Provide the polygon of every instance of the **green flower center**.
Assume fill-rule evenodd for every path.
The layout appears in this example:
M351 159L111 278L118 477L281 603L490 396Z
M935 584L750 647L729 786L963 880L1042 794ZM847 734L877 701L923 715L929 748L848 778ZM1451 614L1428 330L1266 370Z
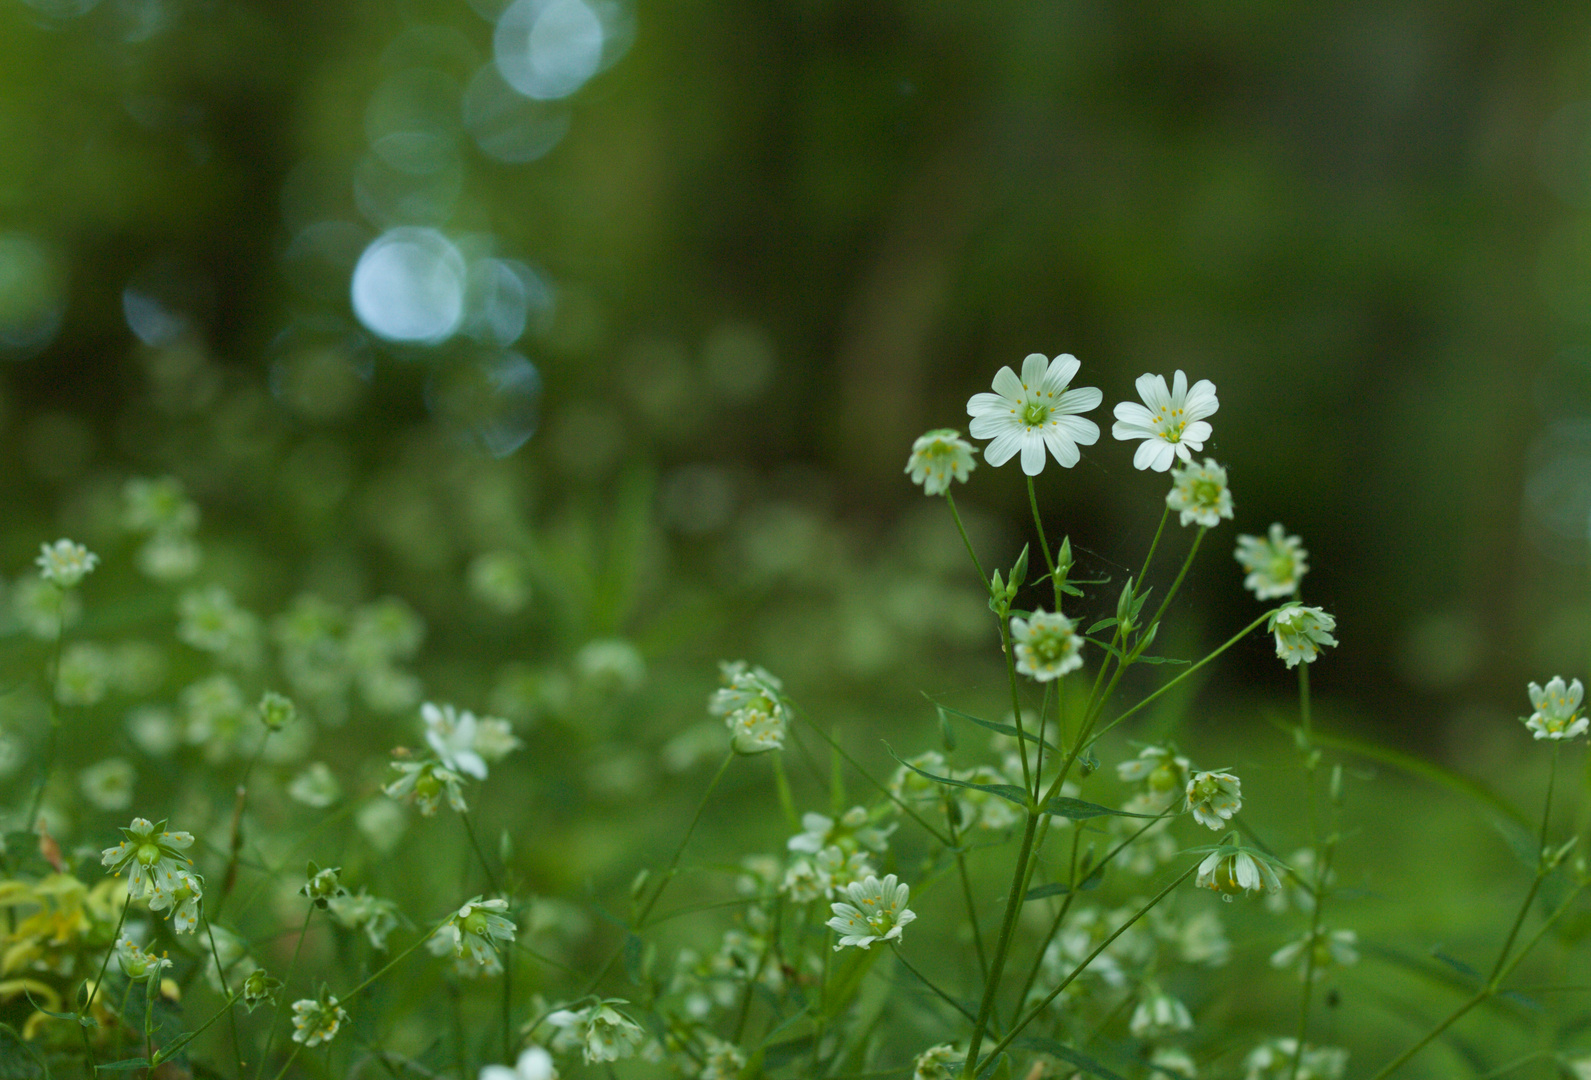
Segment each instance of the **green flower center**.
M1202 479L1194 482L1192 489L1193 501L1200 505L1213 506L1218 504L1222 488L1220 484L1212 480Z
M1277 553L1270 560L1268 570L1269 577L1278 582L1286 582L1292 580L1294 569L1294 563L1291 557L1284 553Z
M1036 658L1046 664L1055 663L1064 658L1067 652L1067 639L1064 635L1051 633L1038 637L1030 644L1030 648Z
M462 920L460 926L464 933L476 936L486 936L488 927L487 915L477 911Z
M152 867L160 861L162 853L158 845L151 843L144 843L139 845L136 855L137 861L145 867Z
M1029 401L1022 410L1022 420L1028 427L1039 427L1046 423L1053 411L1049 405L1034 401Z
M438 796L442 788L442 783L431 772L426 772L417 779L415 786L416 795L422 799L432 799Z

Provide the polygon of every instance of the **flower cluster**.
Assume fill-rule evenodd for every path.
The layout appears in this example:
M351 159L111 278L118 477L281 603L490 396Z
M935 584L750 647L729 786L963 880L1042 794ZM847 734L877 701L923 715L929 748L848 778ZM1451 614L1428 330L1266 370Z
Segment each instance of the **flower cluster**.
M915 920L916 915L905 906L909 897L909 887L891 874L881 880L871 875L862 882L851 884L845 891L846 901L832 903L833 917L826 924L840 935L836 951L848 946L856 946L866 950L875 941L899 941L904 926Z
M552 1041L554 1051L565 1051L579 1046L586 1064L615 1061L634 1056L645 1039L645 1032L640 1026L612 1006L628 1003L620 999L608 999L577 1010L561 1009L547 1015L546 1022L558 1030Z
M337 997L328 993L323 986L317 998L296 1000L291 1006L293 1029L292 1040L309 1048L331 1041L348 1018L348 1012L339 1006Z
M1294 668L1299 662L1312 663L1318 657L1321 647L1334 647L1338 643L1331 633L1336 627L1335 619L1319 608L1295 604L1285 606L1270 617L1267 628L1274 633L1277 655L1284 660L1288 668Z
M126 873L129 899L147 899L150 909L156 911L171 909L177 932L191 932L197 924L199 902L202 897L202 879L188 871L193 862L182 853L195 842L191 833L166 831L166 821L152 823L143 818L135 818L129 826L121 829L125 840L102 852L102 863L113 876Z
M787 727L787 713L781 697L782 682L760 667L737 661L720 663L722 686L712 694L708 704L709 714L723 718L731 737L731 746L736 752L747 756L783 748Z

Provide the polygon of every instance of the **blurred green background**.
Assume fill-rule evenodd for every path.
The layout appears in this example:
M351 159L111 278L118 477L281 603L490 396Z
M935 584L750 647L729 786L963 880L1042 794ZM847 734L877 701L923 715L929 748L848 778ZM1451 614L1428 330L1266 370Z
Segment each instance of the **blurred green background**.
M791 694L875 755L877 733L933 738L919 689L997 703L1002 680L987 612L942 508L901 475L911 440L928 427L965 426L965 399L1029 352L1074 352L1105 397L1102 444L1038 481L1053 534L1070 533L1085 575L1120 580L1143 556L1166 486L1109 437L1109 409L1146 370L1214 380L1223 402L1207 452L1229 467L1237 504L1173 609L1176 653L1219 642L1256 614L1229 553L1233 535L1283 521L1312 552L1305 598L1336 614L1342 645L1314 672L1327 717L1527 793L1544 766L1520 727L1526 680L1586 674L1591 509L1591 9L1564 4L1442 3L789 3L206 0L0 0L0 489L5 576L22 575L41 541L69 534L105 556L89 615L101 634L170 623L174 597L132 588L135 547L118 522L126 477L175 475L203 508L203 572L269 618L306 592L342 608L402 596L427 625L417 669L428 695L542 727L552 833L578 838L537 872L567 886L594 866L620 881L634 801L720 746L701 709L719 658L744 656L781 674ZM1190 715L1242 737L1293 682L1260 636L1234 651ZM1008 563L1030 534L1015 466L977 471L958 497L991 561ZM391 727L370 726L368 748L392 744ZM175 696L181 670L157 680L155 695Z

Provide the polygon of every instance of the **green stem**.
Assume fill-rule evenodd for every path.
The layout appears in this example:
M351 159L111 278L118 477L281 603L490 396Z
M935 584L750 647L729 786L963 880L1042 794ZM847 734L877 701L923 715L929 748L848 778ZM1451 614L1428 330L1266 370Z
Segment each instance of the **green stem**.
M990 1057L996 1056L1014 1040L1026 1026L1039 1016L1045 1008L1107 948L1123 933L1168 895L1174 889L1195 873L1198 866L1196 862L1152 898L1102 942L1083 960L1041 1001L1026 1015L1017 1021L1003 1039L990 1050ZM976 1074L964 1073L968 1078Z
M986 590L988 589L989 579L984 573L956 506L953 495L947 489L945 496L948 506L969 555Z
M403 951L394 957L386 964L339 998L339 1004L345 1004L371 985L433 937L453 916L451 914L440 921Z
M876 779L845 751L835 739L803 714L791 709L792 714L796 716L829 745L833 751L875 789L881 793L932 836L942 845L948 847L954 846L951 841L887 786Z
M1030 773L1027 751L1027 739L1023 730L1018 680L1015 668L1014 647L1005 617L997 613L997 621L1002 644L1002 650L1007 666L1013 709L1013 723L1017 732L1017 738L1024 783L1024 790L1030 798L1037 790L1034 780Z
M963 896L972 930L976 954L979 964L981 977L988 979L988 966L982 934L969 874L966 865L964 852L961 848L960 839L952 814L953 808L952 796L945 792L943 796L947 823L956 857Z
M315 910L315 905L312 901L308 906L305 919L301 926L290 962L280 990L281 997L285 999L296 967L308 926ZM259 1068L256 1074L256 1080L260 1080L263 1075L282 1011L279 1003L273 1011L271 1024L268 1029L267 1038L262 1054Z
M43 796L58 753L59 735L62 726L59 708L59 673L63 647L65 612L65 592L57 586L57 627L52 649L49 679L49 714L50 726L47 746L39 778L24 825L28 830L36 829Z
M206 931L212 950L212 957L216 965L218 977L224 993L228 999L225 1011L229 1014L230 1027L235 1058L237 1062L239 1079L243 1076L245 1065L242 1055L241 1044L237 1027L235 1011L231 1007L235 998L230 989L213 932L213 927L209 916L205 913L204 918Z
M898 947L894 951L897 961L919 980L926 987L943 1001L969 1020L976 1022L976 1017L964 1006L931 981L906 959Z
M512 951L506 951L503 958L504 966L501 990L501 1016L504 1060L511 1059L514 1049L512 1026L512 1000L513 986ZM484 871L491 891L498 896L504 895L498 880L490 865L479 842L468 811L459 814L471 846Z
M1335 850L1335 845L1328 845L1325 854L1317 865L1315 877L1310 887L1313 901L1309 933L1306 940L1305 963L1295 1050L1288 1080L1297 1080L1301 1065L1307 1030L1315 970L1316 948L1321 932L1321 913L1324 899L1326 878L1329 873Z
M1058 612L1061 605L1061 583L1056 577L1056 567L1049 548L1038 505L1033 477L1029 475L1026 479L1030 505L1046 566L1054 587L1055 607Z
M302 1044L295 1044L292 1052L287 1060L274 1078L274 1080L283 1080L284 1077L302 1048Z
M1039 815L1036 808L1030 808L1028 814L995 953L971 1034L962 1076L969 1079L977 1077L978 1054L985 1027L989 1020L1005 963L1010 947L1017 916L1023 902L1023 884L1027 875L1027 864L1033 850Z
M184 1034L169 1046L157 1051L151 1061L152 1066L170 1059L220 1019L223 1014L231 1013L237 996L229 993L226 1002L214 1014L195 1030ZM240 1071L243 1064L239 1061Z
M1197 554L1208 527L1201 526L1180 570L1171 587L1167 592L1154 616L1147 625L1151 627L1159 623L1170 603L1180 588Z
M121 913L111 939L111 945L108 950L93 984L86 990L84 1003L79 1007L78 1014L81 1017L85 1015L93 1000L99 993L103 984L103 978L111 956L115 951L115 946L125 922L127 911L132 901L129 895L124 901Z

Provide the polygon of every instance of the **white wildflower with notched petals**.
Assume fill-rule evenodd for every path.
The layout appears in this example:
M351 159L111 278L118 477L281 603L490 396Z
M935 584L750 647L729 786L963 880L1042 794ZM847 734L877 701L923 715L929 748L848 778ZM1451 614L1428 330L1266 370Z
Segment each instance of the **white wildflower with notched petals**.
M52 544L41 544L41 553L35 561L44 580L52 582L63 590L76 587L88 573L92 572L99 560L98 556L82 545L63 538Z
M558 1075L552 1057L546 1049L539 1046L531 1046L521 1051L513 1067L495 1064L484 1066L479 1073L478 1080L558 1080Z
M174 933L194 933L197 928L203 894L203 878L184 870L162 871L162 876L157 889L151 893L148 903L151 912L170 909Z
M925 1050L914 1059L912 1080L952 1080L961 1073L960 1067L965 1060L965 1053L957 1050L950 1044L940 1044Z
M1289 669L1301 662L1312 663L1318 657L1321 646L1335 647L1338 643L1331 632L1335 629L1335 618L1319 608L1309 607L1294 603L1284 607L1270 618L1267 629L1274 633L1278 658L1283 659Z
M309 1048L329 1042L338 1032L342 1023L348 1019L348 1013L338 1005L337 997L329 994L323 989L317 999L301 999L292 1004L292 1021L294 1029L292 1040Z
M121 970L131 982L140 982L158 977L161 970L172 966L172 962L164 957L157 957L143 949L129 937L123 936L116 942L114 951Z
M1167 507L1179 513L1180 525L1185 526L1194 523L1204 527L1215 527L1222 518L1231 519L1233 515L1233 503L1226 471L1212 459L1206 458L1202 465L1190 464L1172 471L1173 487L1166 497Z
M1297 963L1301 979L1306 971L1312 971L1313 980L1323 979L1327 969L1336 966L1348 966L1358 962L1357 934L1351 930L1329 931L1323 927L1312 933L1308 933L1276 950L1270 958L1271 965L1279 970Z
M487 777L487 765L475 747L477 723L476 717L469 711L460 712L447 703L441 706L428 702L421 705L421 716L424 723L426 740L447 768L467 774L482 781Z
M555 1050L564 1051L580 1047L585 1064L620 1060L634 1056L645 1039L644 1029L612 1006L627 1003L619 999L610 999L579 1010L559 1009L546 1017L546 1022L558 1030L552 1045Z
M1287 535L1281 523L1272 523L1266 537L1239 534L1234 557L1246 572L1244 587L1253 591L1257 599L1266 600L1296 594L1302 576L1310 570L1306 560L1309 553L1302 547L1300 537Z
M786 710L781 695L782 683L763 669L738 661L720 663L723 685L709 698L709 714L723 717L731 736L731 746L738 754L751 755L782 748L787 730Z
M847 811L837 820L822 814L808 812L802 816L803 832L787 841L788 850L815 855L832 846L851 854L861 848L881 853L887 849L889 837L897 827L895 823L877 827L865 807L856 806Z
M985 459L993 468L1003 465L1020 451L1022 470L1030 477L1043 472L1047 452L1063 467L1072 467L1080 460L1079 445L1093 445L1099 438L1097 424L1078 415L1096 408L1103 398L1099 389L1088 387L1068 389L1081 363L1068 353L1049 360L1037 353L1025 357L1020 378L1009 366L1000 368L993 380L993 393L978 393L968 400L969 433L973 438L992 440L984 450Z
M1197 821L1214 830L1224 829L1227 822L1241 807L1240 780L1233 774L1222 772L1200 772L1188 780L1186 791L1186 809L1192 813Z
M870 876L865 880L847 887L845 894L849 902L835 902L830 906L834 916L825 924L841 935L835 951L850 945L866 949L875 941L900 941L903 927L914 920L917 916L906 907L910 888L891 874L882 879Z
M975 465L972 446L960 437L959 431L952 429L936 429L917 438L904 471L909 473L912 483L923 486L925 495L942 495L949 490L952 480L965 482Z
M1591 725L1591 719L1577 714L1584 697L1584 688L1578 677L1566 685L1562 678L1555 676L1544 688L1532 682L1528 686L1528 692L1535 710L1529 718L1523 721L1537 740L1548 739L1557 740L1572 739L1586 732Z
M467 808L462 793L463 779L456 773L435 761L393 761L391 766L400 773L399 777L383 787L383 792L395 800L414 805L424 817L435 815L441 800L445 797L451 808L460 813L466 812Z
M1058 613L1048 613L1040 609L1034 611L1029 619L1011 617L1011 634L1015 648L1016 670L1040 682L1054 680L1082 666L1081 648L1082 638L1075 632L1074 621Z
M1185 372L1176 370L1169 391L1163 375L1141 374L1135 384L1143 404L1122 401L1113 408L1116 421L1112 430L1113 437L1121 441L1144 440L1134 454L1134 468L1166 472L1176 458L1191 463L1191 453L1202 450L1213 429L1205 419L1219 410L1216 388L1209 380L1200 380L1189 389Z
M1250 894L1261 891L1274 893L1281 889L1281 879L1267 861L1244 850L1225 847L1212 852L1200 863L1195 883L1197 887L1208 888L1221 894L1223 900L1230 902L1235 895L1241 892Z
M120 844L102 851L102 864L114 875L127 874L129 899L140 899L147 895L159 895L172 884L177 882L177 875L191 866L191 860L181 853L193 845L194 837L186 832L170 832L165 829L166 821L155 823L136 817L129 826L121 829L124 839Z
M504 914L508 909L508 901L500 898L488 900L476 897L464 905L436 931L436 936L449 941L457 958L470 960L481 967L490 967L498 964L497 951L499 943L510 943L515 940L516 924Z

